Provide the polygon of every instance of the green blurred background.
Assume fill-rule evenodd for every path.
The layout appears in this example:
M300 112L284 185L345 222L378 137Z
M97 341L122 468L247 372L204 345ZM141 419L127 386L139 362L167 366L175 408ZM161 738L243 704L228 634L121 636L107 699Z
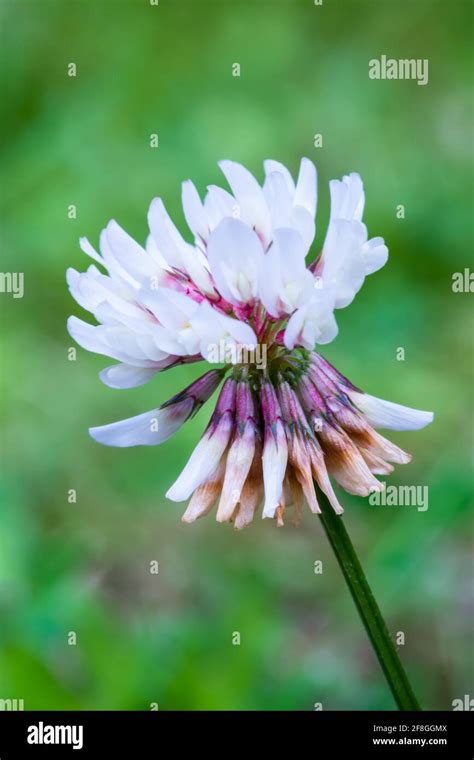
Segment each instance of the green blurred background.
M387 2L250 2L136 1L2 0L2 167L1 224L3 271L25 272L25 298L2 294L3 442L2 504L0 518L0 699L23 698L26 709L150 709L151 702L163 709L315 709L393 709L393 703L318 520L306 513L300 529L259 520L241 534L209 517L189 527L179 522L184 507L165 500L164 494L184 464L208 418L208 408L163 447L120 450L101 447L88 437L87 428L152 409L198 375L196 367L177 368L139 389L119 391L104 387L96 373L111 361L78 349L77 362L68 361L67 315L86 316L67 294L65 268L85 269L88 262L77 243L82 234L96 244L101 228L113 217L141 242L145 237L149 200L160 194L184 232L179 183L190 176L200 188L222 181L216 162L224 157L244 162L261 180L263 158L278 158L295 172L302 154L314 160L319 170L318 250L328 219L328 180L358 170L366 183L368 232L385 236L391 253L388 266L368 280L350 308L337 313L341 334L323 353L356 384L381 397L435 411L435 424L420 432L393 434L392 439L414 454L412 465L398 468L388 483L429 485L429 509L371 506L367 500L344 496L346 522L393 635L405 632L401 654L424 708L451 709L452 700L472 692L472 541L469 407L472 399L472 295L452 292L452 275L472 262L472 107L471 2ZM382 54L397 58L429 58L429 85L422 87L411 81L371 81L367 61ZM77 63L77 78L66 76L69 62ZM148 147L151 133L159 134L159 149ZM396 219L396 205L405 204L406 219ZM313 147L314 133L323 134L323 148ZM68 219L68 205L77 205L77 220ZM314 575L314 561L323 560L323 575ZM241 63L241 78L231 77L234 62ZM77 489L77 504L67 503L70 488ZM149 574L150 561L159 561L159 575ZM232 646L232 632L240 631L241 646ZM77 646L67 644L70 631L77 633ZM405 348L405 361L397 361L397 348Z

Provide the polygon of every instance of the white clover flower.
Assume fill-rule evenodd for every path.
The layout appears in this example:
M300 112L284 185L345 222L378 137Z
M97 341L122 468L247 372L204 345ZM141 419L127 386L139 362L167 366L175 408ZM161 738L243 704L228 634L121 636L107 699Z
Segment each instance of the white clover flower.
M120 422L89 429L93 439L110 446L155 445L169 438L206 402L224 378L224 384L204 434L180 476L166 495L175 502L191 499L182 520L188 523L209 512L216 502L218 521L232 521L237 528L248 526L261 503L264 517L276 518L281 525L286 508L293 506L296 522L304 500L314 514L320 512L313 483L314 478L338 514L343 512L328 475L349 492L363 496L383 487L375 476L393 471L392 463L407 463L411 457L374 430L378 427L400 430L417 430L432 421L433 415L370 396L354 386L314 349L335 339L338 330L334 310L349 305L367 277L385 264L389 253L381 237L370 239L362 219L365 197L361 178L355 173L330 183L331 203L330 221L321 254L307 267L306 258L314 239L317 198L316 171L312 162L303 157L296 184L287 168L275 161L266 161L263 187L243 166L229 160L219 163L232 192L210 185L203 202L190 179L182 184L183 211L194 241L186 241L172 222L160 197L152 201L148 216L150 234L143 248L112 220L100 235L100 254L83 238L81 248L94 262L84 274L69 268L66 279L74 299L100 323L95 326L71 316L68 322L69 333L84 348L119 361L99 374L105 384L114 388L129 388L144 384L161 371L182 363L215 362L216 347L224 367L212 368L159 408ZM264 348L265 363L257 360Z

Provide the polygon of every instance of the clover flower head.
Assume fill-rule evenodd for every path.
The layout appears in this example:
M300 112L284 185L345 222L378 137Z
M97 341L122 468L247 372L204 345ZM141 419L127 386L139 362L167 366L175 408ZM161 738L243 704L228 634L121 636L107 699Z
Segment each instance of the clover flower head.
M316 347L333 341L338 331L334 311L349 305L367 277L385 264L389 253L382 237L370 238L362 220L365 198L362 181L356 172L330 183L331 208L329 225L320 254L307 266L306 259L314 239L317 198L316 170L311 161L303 157L296 183L287 168L274 160L264 161L265 177L263 187L242 165L228 160L219 162L231 191L210 185L203 201L190 179L182 184L183 211L193 242L184 239L170 218L160 197L152 201L148 216L150 232L144 248L112 220L100 235L100 253L83 237L80 248L94 261L83 274L69 268L66 279L74 299L99 322L94 326L73 316L67 321L70 334L84 349L111 357L118 362L100 372L101 381L113 388L130 388L144 384L160 372L185 363L208 362L208 370L192 384L153 411L90 430L93 439L110 446L156 445L170 438L223 384L205 432L167 496L174 501L190 500L182 520L190 523L216 506L216 518L243 529L262 505L262 515L283 524L285 512L292 506L294 522L298 522L304 501L314 514L320 511L314 486L314 479L337 513L343 513L329 476L347 491L363 497L384 486L375 476L391 473L394 464L406 464L411 457L374 429L417 430L432 421L433 414L385 401L362 392L326 361Z

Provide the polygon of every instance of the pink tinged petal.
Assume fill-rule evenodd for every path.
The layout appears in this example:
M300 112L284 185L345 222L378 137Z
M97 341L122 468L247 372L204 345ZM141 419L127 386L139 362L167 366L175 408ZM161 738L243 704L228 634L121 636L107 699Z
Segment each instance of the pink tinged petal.
M213 473L226 449L234 427L234 417L236 390L236 383L230 378L224 383L206 431L193 452L184 469L174 484L165 495L173 501L183 501Z
M363 436L356 437L355 442L360 448L363 447L368 451L377 456L389 462L400 464L407 464L411 461L412 456L390 441L374 431L370 429L370 433Z
M387 475L392 473L394 469L393 465L387 462L380 457L374 454L370 451L360 446L359 445L359 450L371 472L374 474L383 475Z
M344 510L339 501L335 493L331 482L329 478L323 453L317 441L308 441L308 445L313 475L320 488L327 497L336 514L342 514Z
M193 283L205 294L209 296L215 296L216 292L212 280L211 276L204 261L203 253L197 248L185 243L181 251L181 255L184 271L187 272Z
M122 421L99 427L89 428L89 434L98 442L108 446L125 447L140 445L157 445L168 439L177 431L190 415L193 407L193 399L186 399L181 403L165 409L157 409Z
M225 477L217 513L216 521L223 522L230 520L240 499L241 493L252 464L255 448L255 428L253 422L249 420L242 434L237 433L230 447L227 458Z
M225 467L226 457L222 456L216 468L209 478L194 491L188 506L182 518L182 522L187 523L191 523L210 512L216 501L221 490L225 471Z
M189 398L193 399L193 417L198 410L211 396L219 385L224 374L222 370L211 370L207 372L170 399L161 406L162 409L172 406ZM232 390L228 390L226 396L221 396L219 401L221 409L224 403L223 412L233 408Z
M234 522L234 528L237 530L241 530L248 526L252 521L256 511L263 497L263 487L261 482L254 482L251 484L247 481L243 489L239 506Z
M166 497L173 501L183 501L189 498L196 488L206 481L216 468L228 444L233 428L233 416L231 412L225 412L214 430L208 429L196 447L182 472L174 484L167 492Z
M154 377L156 373L160 371L160 368L149 368L137 367L121 363L104 369L98 374L103 383L109 387L119 389L131 388L140 386L146 383ZM174 357L169 360L173 361Z
M308 158L303 158L301 161L294 199L294 205L304 207L310 214L314 218L316 212L317 196L317 178L316 169L313 163Z
M90 433L95 440L106 445L121 447L139 445L155 445L161 443L171 437L191 415L195 413L212 394L222 379L222 372L215 370L211 370L157 409L135 417L101 427L91 428ZM136 368L119 365L108 369L110 375L110 370L116 370L120 380L128 381L130 375ZM115 385L111 387L132 387L132 385ZM154 373L158 370L150 370Z
M255 451L253 461L247 478L240 495L239 505L234 518L234 525L235 529L240 530L246 527L252 522L255 512L262 500L263 496L262 455L262 445L260 440L256 438L255 445Z
M354 391L346 391L357 408L363 413L370 424L377 428L383 428L395 430L419 430L432 422L434 416L432 412L418 410L380 399L371 395Z
M186 273L201 290L210 295L215 293L209 273L205 267L198 249L188 244L183 238L169 216L160 198L155 198L151 203L148 215L150 229L159 250L170 266Z
M313 513L321 513L317 500L313 481L312 466L317 445L298 398L288 382L282 381L278 388L278 396L286 425L287 438L288 442L289 461L293 467L294 473L302 489L308 504ZM325 472L324 460L320 451L323 466Z
M328 470L345 490L354 495L367 496L373 491L382 491L384 486L372 474L363 458L346 433L330 424L325 424L317 435L324 451L325 459Z
M283 483L288 459L288 451L286 438L282 422L279 420L272 425L272 430L266 432L262 459L265 500L263 514L263 518L274 518L277 510L281 503Z
M195 186L190 179L182 183L182 202L185 219L190 229L196 237L200 237L203 241L207 240L209 233L209 227L205 210Z
M328 403L334 416L340 425L349 435L360 450L363 448L376 456L395 463L402 464L406 464L412 459L410 455L375 431L367 422L361 413L359 412L351 405L349 399L345 404L338 398L332 397L328 399Z
M218 163L225 176L241 209L241 217L251 228L255 228L266 247L271 240L271 223L270 216L262 189L251 173L241 165L233 161L225 160Z
M353 384L341 373L332 365L319 353L313 352L310 358L311 364L321 371L336 385L340 385L345 390L351 390L362 394L362 391Z
M220 420L221 416L228 412L232 412L234 415L236 403L237 389L237 384L231 376L225 381L218 398L210 423L211 429Z
M260 391L260 400L265 429L263 454L262 458L265 499L263 517L274 517L277 509L281 503L283 484L288 458L288 450L285 430L282 422L280 405L273 385L265 380Z
M308 376L304 374L300 378L298 385L298 392L304 408L306 412L315 412L322 418L327 412L326 404L322 396Z
M289 443L289 460L293 467L297 479L301 487L311 512L318 515L321 511L317 501L313 480L310 455L303 440L297 432Z
M301 487L296 478L289 468L288 468L285 480L287 482L290 492L287 500L289 504L293 504L293 514L292 523L296 528L299 525L301 517L304 498Z
M194 330L201 336L200 349L202 356L211 363L216 363L216 353L218 354L217 361L221 363L220 353L222 349L231 359L235 359L234 363L240 361L239 357L240 347L251 349L257 345L257 339L251 327L242 321L228 317L212 307L208 302L202 301L195 315L191 318L190 323Z
M225 218L211 234L208 242L207 253L212 274L217 287L222 296L231 303L238 305L252 302L257 296L258 277L264 253L261 244L256 234L240 220L229 218Z

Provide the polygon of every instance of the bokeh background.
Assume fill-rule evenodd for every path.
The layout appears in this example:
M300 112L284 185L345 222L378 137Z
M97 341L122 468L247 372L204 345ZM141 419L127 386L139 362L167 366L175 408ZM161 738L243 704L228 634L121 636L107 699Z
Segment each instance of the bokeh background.
M371 506L367 500L345 496L346 522L392 633L405 633L401 654L424 708L451 709L452 700L472 693L472 541L471 494L472 294L452 292L452 274L472 264L472 4L468 2L330 1L212 2L204 0L116 1L58 0L2 0L2 143L1 240L4 271L25 272L24 299L1 293L2 333L3 476L0 530L0 698L23 698L26 709L151 709L245 709L312 710L319 701L327 711L395 708L318 520L307 513L299 529L258 520L241 534L208 518L188 527L180 522L182 507L164 499L208 419L207 408L163 447L120 450L101 447L88 437L87 428L154 408L196 376L197 367L177 368L138 390L114 391L101 384L96 373L111 361L78 349L77 362L68 361L67 315L85 316L66 291L65 268L88 266L77 239L86 234L94 244L109 218L115 218L141 242L146 236L146 212L151 198L160 194L184 233L179 183L190 176L200 188L222 181L216 162L225 156L242 162L261 178L263 158L280 159L296 172L302 154L316 161L319 173L318 251L328 218L328 180L359 170L367 188L366 220L371 234L385 236L392 254L386 267L368 280L350 308L339 312L340 335L323 353L358 385L376 395L435 412L435 424L420 432L393 434L394 440L415 455L411 465L398 468L388 483L429 486L429 509ZM369 80L368 60L380 56L429 59L429 83ZM149 148L151 133L159 134L159 149ZM77 63L77 77L66 76L69 62ZM241 63L241 78L232 77L232 63ZM68 219L68 205L77 205L77 220ZM323 148L313 147L315 133L323 134ZM77 489L77 503L68 503L68 489ZM323 560L323 574L314 575L314 561ZM405 204L405 219L396 218L397 204ZM152 560L159 561L159 575L149 574ZM241 646L231 645L234 631L241 632ZM68 645L69 631L77 634L77 645ZM396 360L399 347L405 348L405 361Z

